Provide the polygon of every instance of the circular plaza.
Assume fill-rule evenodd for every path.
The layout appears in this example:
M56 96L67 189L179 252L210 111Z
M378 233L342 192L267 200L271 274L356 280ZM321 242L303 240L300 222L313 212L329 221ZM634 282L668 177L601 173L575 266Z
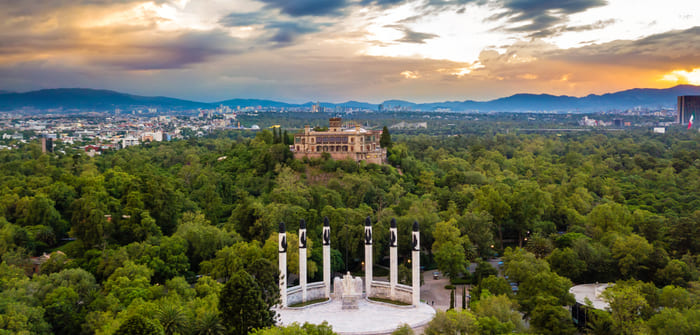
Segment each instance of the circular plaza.
M401 306L371 301L364 299L358 300L358 309L342 309L342 302L338 299L332 299L326 302L299 308L291 308L277 309L281 326L296 323L302 324L306 322L319 325L325 321L333 327L333 331L342 334L386 334L390 333L403 324L407 324L412 328L419 328L427 324L435 316L435 310L423 302L416 306Z

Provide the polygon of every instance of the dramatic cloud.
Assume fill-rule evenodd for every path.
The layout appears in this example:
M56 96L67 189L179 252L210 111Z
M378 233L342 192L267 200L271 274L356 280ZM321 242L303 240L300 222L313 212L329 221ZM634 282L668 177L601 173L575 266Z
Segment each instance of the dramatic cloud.
M251 13L232 13L225 16L219 20L219 23L227 27L238 27L261 26L263 31L252 45L266 47L264 46L275 47L286 46L295 42L302 36L307 34L319 32L327 24L323 23L316 23L310 20L280 20L276 17L262 12L253 12Z
M155 29L163 22L168 23L168 19L158 15L157 10L162 9L151 3L142 4L131 1L95 1L56 1L75 6L83 4L88 6L62 8L55 3L47 8L37 8L32 0L27 2L26 13L37 13L33 16L0 16L0 62L56 60L60 59L73 64L97 65L128 70L143 70L176 69L208 61L219 55L239 52L241 42L220 29L201 30L176 27L176 29Z
M492 19L496 19L507 18L510 25L504 28L509 31L518 32L531 32L541 36L541 31L548 31L553 26L560 23L566 22L568 15L588 10L588 9L606 5L608 1L602 0L503 0L502 5L505 9L503 12L493 16Z
M371 5L373 5L383 7L389 7L400 4L406 2L406 0L362 0L361 4L364 6Z
M317 32L320 30L321 25L319 25L308 23L286 22L275 22L265 26L267 28L276 30L273 36L269 38L269 41L280 44L288 44L294 42L299 37L305 34Z
M199 32L191 31L175 36L169 36L159 41L135 41L131 44L125 45L121 51L94 57L90 62L130 70L144 70L177 69L208 61L213 57L225 54L230 55L239 51L233 48L235 40L222 31Z
M606 64L640 68L671 69L682 68L689 69L695 67L700 67L700 61L698 57L700 53L700 26L681 31L674 31L653 35L637 40L620 40L598 45L594 45L573 49L552 51L546 57L550 59L563 60L570 62L583 63L594 65Z
M604 29L605 27L615 23L617 21L614 19L610 19L606 20L599 20L594 23L576 26L559 25L559 26L544 29L544 28L529 35L531 37L537 38L541 38L555 36L560 35L566 32L580 32L587 31Z
M356 99L378 101L394 98L418 101L488 99L520 92L584 95L644 86L653 88L694 81L700 71L700 29L697 25L700 2L692 0L670 0L630 4L629 0L200 0L0 0L0 90L18 91L54 87L88 87L113 89L137 94L166 95L198 100L215 101L233 97L270 98L294 101Z
M0 7L6 15L15 17L22 16L35 16L60 9L69 8L76 8L89 6L96 7L102 7L143 2L139 0L52 0L48 1L44 0L0 0ZM169 1L161 0L154 0L153 3L158 4L166 3Z
M254 12L242 13L234 12L222 17L219 21L222 25L230 27L234 27L249 26L260 24L264 24L265 20L266 21L270 19L262 13L258 12Z
M572 32L570 31L576 32L602 29L609 25L610 25L616 22L616 20L614 19L610 19L606 20L599 20L591 24L576 26L562 27L562 30L565 31Z
M278 8L283 13L292 16L306 16L311 15L315 16L330 15L339 15L341 10L349 4L346 0L260 0L272 8Z
M396 40L397 42L408 43L413 43L424 44L426 40L439 37L438 35L434 34L417 32L410 29L402 25L388 25L385 27L397 29L405 35L401 38Z

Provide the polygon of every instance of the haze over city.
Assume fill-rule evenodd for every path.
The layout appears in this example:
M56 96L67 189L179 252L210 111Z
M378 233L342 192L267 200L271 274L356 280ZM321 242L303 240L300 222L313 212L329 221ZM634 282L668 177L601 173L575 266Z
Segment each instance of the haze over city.
M476 0L440 1L353 0L169 1L108 0L18 1L0 0L0 90L19 91L63 87L85 87L117 90L135 94L172 96L201 101L214 101L234 97L275 99L293 102L358 100L376 102L391 98L421 102L443 100L486 100L523 92L586 96L638 87L663 88L681 84L700 84L700 28L697 24L700 2L691 0L648 1L616 0Z

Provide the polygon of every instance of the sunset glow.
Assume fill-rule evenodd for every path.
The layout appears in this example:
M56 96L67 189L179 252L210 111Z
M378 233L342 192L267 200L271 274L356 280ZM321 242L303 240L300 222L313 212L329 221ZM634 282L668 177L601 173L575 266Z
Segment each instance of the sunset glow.
M293 101L358 99L368 101L411 99L416 101L490 99L523 92L575 95L599 94L636 87L667 87L678 84L700 84L700 1L686 0L651 1L613 0L540 1L536 0L437 1L331 0L233 0L86 1L69 0L39 4L34 1L4 1L0 24L0 90L19 91L68 86L104 88L144 94L169 95L198 100L215 100L237 96L284 99ZM196 83L182 87L181 82Z
M676 84L683 84L700 85L700 68L696 68L689 72L684 70L677 70L673 71L668 74L664 75L661 80L663 81L670 82Z

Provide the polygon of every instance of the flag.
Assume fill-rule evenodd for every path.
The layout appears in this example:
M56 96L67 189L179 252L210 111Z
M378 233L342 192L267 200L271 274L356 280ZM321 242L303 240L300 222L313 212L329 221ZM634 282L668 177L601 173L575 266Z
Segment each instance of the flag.
M694 118L694 114L692 115L691 116L689 120L688 127L688 129L691 129L693 122Z

